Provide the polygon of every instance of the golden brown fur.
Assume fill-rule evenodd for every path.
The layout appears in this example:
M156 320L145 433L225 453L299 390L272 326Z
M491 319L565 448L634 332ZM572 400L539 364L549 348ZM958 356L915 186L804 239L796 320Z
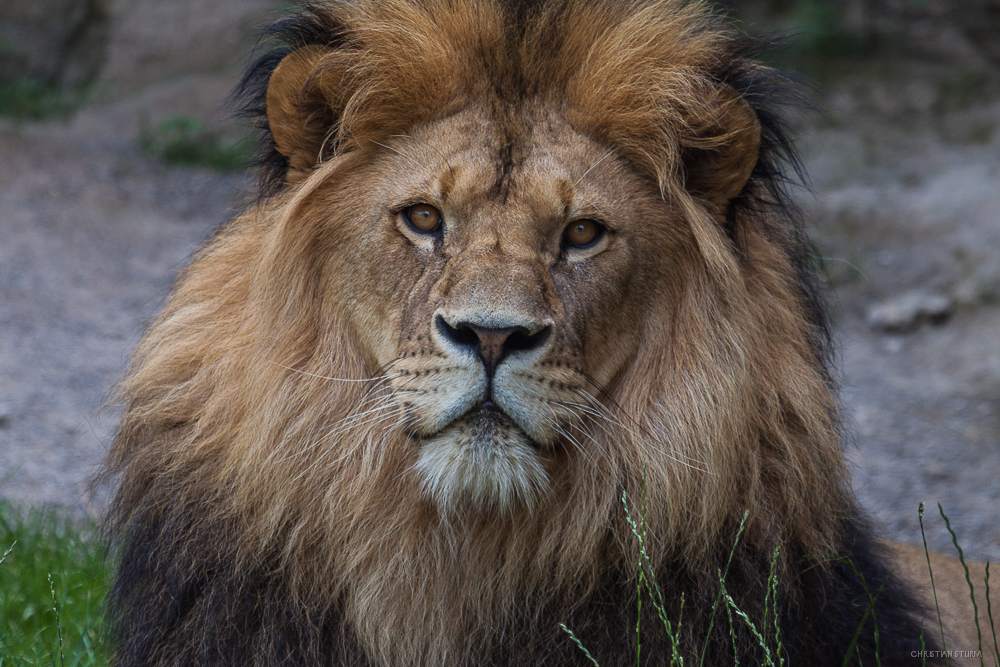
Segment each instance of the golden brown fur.
M786 613L804 628L818 593L796 579L808 558L824 573L859 529L840 448L836 400L825 368L794 228L765 203L769 183L762 151L771 150L761 114L727 78L768 73L740 56L736 39L701 4L676 1L542 3L533 9L491 0L363 1L309 7L310 30L327 36L298 42L267 73L266 114L280 181L275 194L233 220L196 256L142 343L120 392L126 409L107 467L120 478L113 521L126 553L116 595L122 663L213 662L209 626L240 618L242 598L210 598L216 575L238 589L260 572L282 584L279 617L339 628L334 663L401 665L487 664L497 642L519 627L536 660L560 632L547 626L530 635L553 612L601 628L580 610L608 586L611 572L631 572L638 555L620 500L646 497L652 567L694 587L713 584L746 509L747 578L777 549ZM484 326L522 326L543 342L509 362L485 385L435 323L473 317ZM417 234L400 221L400 211L420 201L441 208L449 225L439 240ZM591 250L560 247L561 229L575 217L599 217L611 231ZM169 618L148 611L154 625L179 629L149 641L136 627L157 596L174 596ZM468 407L492 390L505 415L483 417ZM172 578L141 604L132 598L158 577L159 562ZM706 620L695 616L685 648L699 647ZM759 588L735 591L749 605Z

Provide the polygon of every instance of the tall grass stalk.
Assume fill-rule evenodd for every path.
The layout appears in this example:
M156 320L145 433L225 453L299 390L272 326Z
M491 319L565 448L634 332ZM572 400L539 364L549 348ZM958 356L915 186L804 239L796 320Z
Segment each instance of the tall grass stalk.
M884 578L879 588L873 597L868 587L866 580L849 559L839 558L841 562L848 564L855 573L861 580L863 588L869 600L869 604L853 637L842 663L842 667L847 667L851 658L851 654L857 651L859 666L861 662L860 651L857 646L858 641L864 628L870 614L873 621L876 643L876 660L880 665L880 648L877 621L875 614L875 603L889 579L888 576Z
M637 603L636 626L636 667L641 667L641 626L642 594L643 584L645 583L644 566L642 556L640 556L637 565L638 576L637 581ZM646 478L647 468L644 464L643 473L643 484L641 518L641 541L644 545L646 538L646 524L647 490Z
M683 596L681 602L681 611L675 628L666 614L666 608L646 546L645 529L645 505L642 506L641 529L633 517L629 508L627 492L623 490L621 499L626 515L626 519L634 535L638 541L640 558L640 577L649 593L651 602L666 630L671 642L672 652L671 664L683 665L683 658L680 654L679 647L679 635L683 612ZM645 473L644 471L643 485L645 497Z
M589 651L578 638L573 631L564 624L560 623L560 628L569 635L572 640L576 645L584 654L595 667L599 667L599 663L592 655Z
M994 643L993 648L995 659L995 664L1000 667L1000 648L998 648L997 637L995 628L996 626L993 619L990 595L990 586L989 581L990 567L990 563L988 560L985 565L985 591L987 606L987 612L989 623L993 638Z
M874 596L871 593L866 580L862 573L859 571L851 560L844 558L837 558L840 562L849 566L857 577L861 580L862 586L869 600L869 604L863 619L855 634L851 644L851 649L855 646L869 614L871 615L874 628L874 636L876 644L876 652L875 654L877 665L881 666L880 649L880 639L875 611L875 604L884 587L888 581L889 577L885 578Z
M723 596L726 602L728 608L745 622L765 653L765 667L774 667L774 661L767 643L747 614L740 609L727 591L724 584L721 573L719 573L721 590Z
M60 613L59 604L55 591L55 587L52 579L51 572L47 576L53 604L53 612L55 616L60 662L61 667L65 667L65 662L64 645Z
M731 608L727 605L726 609L730 632L731 641L734 653L734 667L738 667L739 663L739 656L735 633L735 627L733 621Z
M701 667L704 663L717 609L723 594L723 588L720 587L719 593L717 595L710 614L708 629L699 661L699 667ZM722 575L723 580L728 574L734 554L745 527L749 512L749 510L745 510L742 517L736 536L727 561L726 567Z
M922 667L926 667L926 659L927 655L925 639L923 621L921 618L920 629L921 629L919 637L921 649Z
M7 557L13 550L16 545L16 540L10 547L6 549L6 550L0 558L0 565L5 561Z
M933 571L929 557L929 550L927 544L923 522L925 506L921 501L918 505L918 517L928 570L930 577L938 622L941 641L947 667L950 667L949 655L947 647L941 614L934 580Z
M777 602L778 588L777 579L775 576L775 568L780 552L780 547L776 547L772 560L768 583L768 588L772 593L774 629L776 649L780 667L784 667L784 658L779 619L779 606ZM766 608L765 610L765 623L766 621Z
M970 595L974 611L974 618L977 631L979 655L980 659L981 667L985 667L983 656L982 635L978 614L978 606L975 599L973 583L971 581L969 570L964 558L963 551L958 543L956 534L950 525L950 522L940 503L938 503L939 512L945 522L946 528L951 536L952 542L958 553L960 562L963 568L966 581L969 587Z

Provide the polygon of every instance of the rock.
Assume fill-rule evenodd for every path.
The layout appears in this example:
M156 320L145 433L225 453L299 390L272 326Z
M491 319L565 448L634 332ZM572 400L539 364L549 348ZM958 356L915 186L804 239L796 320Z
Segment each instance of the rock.
M925 467L925 474L930 481L941 481L946 480L952 477L952 471L948 466L940 462L934 462Z
M213 2L198 0L117 0L112 8L107 60L100 76L103 80L127 86L146 85L152 81L161 81L179 75L219 71L235 67L254 44L253 35L275 18L279 0L217 0Z
M964 0L960 3L949 0L931 0L922 7L912 8L933 19L944 20L954 24L981 54L994 63L1000 63L1000 42L997 38L997 34L1000 29L1000 0ZM919 3L909 3L914 6Z
M110 0L3 0L0 4L0 80L10 81L33 80L64 86L71 86L89 81L97 75L103 62L107 43Z
M889 332L898 332L911 331L924 321L937 324L945 321L951 313L952 300L947 296L919 291L914 291L890 300L877 303L868 308L866 320L868 326L875 330Z
M253 34L275 18L279 0L107 0L0 0L0 81L37 81L65 88L89 82L96 78L128 87L136 87L177 76L232 69L254 44Z

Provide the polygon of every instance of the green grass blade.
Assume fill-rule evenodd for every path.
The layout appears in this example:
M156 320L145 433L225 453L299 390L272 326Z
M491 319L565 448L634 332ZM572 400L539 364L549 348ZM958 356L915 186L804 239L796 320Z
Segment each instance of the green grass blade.
M888 575L882 582L879 588L873 596L868 589L866 581L850 560L846 559L840 558L841 562L846 562L861 579L863 587L869 599L869 604L851 641L842 663L842 667L847 667L853 652L859 651L857 644L869 615L873 616L873 623L875 622L874 613L875 603L888 581ZM879 661L880 659L878 655L879 651L878 642L876 648L876 656ZM876 622L875 626L876 640L878 638ZM860 667L860 654L858 654L859 665Z
M16 540L3 554L0 558L0 564L2 564L6 559L13 549L16 544Z
M950 662L948 657L948 653L941 614L937 596L932 567L929 558L929 551L926 540L923 522L923 518L925 506L921 501L918 506L918 519L921 531L926 560L931 581L937 616L939 624L939 629L942 647L945 657L946 666L950 667Z
M923 619L921 619L920 626L920 633L919 638L921 647L921 651L922 667L926 667L926 658L927 654L924 634Z
M651 590L655 589L659 593L659 588L653 571L651 565L651 560L648 555L646 548L646 543L643 532L639 525L632 516L629 508L627 492L623 489L621 500L626 513L626 519L634 536L637 540L640 548L640 558L647 577L652 586ZM658 609L662 607L663 602L662 597L653 596L653 603Z
M560 623L560 628L569 635L572 640L594 666L599 667L599 663L597 661L577 637L573 631L569 629L566 625Z
M672 645L672 653L670 667L683 667L684 661L679 652L678 644L675 640ZM680 600L680 604L676 629L677 635L679 635L682 626L684 609L685 607L685 596L682 592Z
M875 610L875 603L877 595L873 597L867 585L866 579L863 575L849 559L840 558L839 560L849 565L854 573L861 581L864 590L869 599L869 607L873 621L876 650L875 654L877 666L881 667L880 650L880 637ZM889 573L880 586L878 593L884 588L892 571L891 569Z
M53 604L53 611L55 615L58 643L58 647L61 667L65 667L64 642L63 640L62 625L60 614L60 606L56 596L55 589L51 574L50 572L47 577Z
M637 619L635 631L636 635L636 667L640 667L641 663L641 624L642 602L642 590L644 579L640 563L639 575L637 583Z
M778 657L779 667L784 667L783 643L781 637L781 632L779 620L779 606L777 602L778 591L777 586L777 579L774 575L776 561L777 561L780 547L776 547L771 566L771 571L769 575L768 585L772 592L772 598L774 606L773 612L774 626L774 632L776 644L776 653Z
M646 588L650 594L651 601L671 641L672 647L672 661L683 665L683 660L679 653L679 644L677 637L680 625L680 619L675 629L666 614L666 609L661 590L657 583L655 574L646 548L645 531L634 519L629 508L627 492L623 489L621 499L626 515L626 519L640 547L640 559L642 566L642 576L645 580ZM683 595L681 601L683 611Z
M732 611L727 604L726 609L730 632L731 640L734 653L734 667L739 667L739 662L738 647L736 642L735 631L735 627L732 616ZM722 579L722 575L719 571L719 578Z
M765 665L769 667L774 667L774 662L770 650L766 642L756 627L744 611L740 609L729 595L723 586L723 596L729 608L745 622L758 642L765 652Z
M645 581L642 555L641 554L638 562L637 599L636 645L636 667L641 667L641 634L642 590L644 581ZM645 544L646 536L647 483L646 474L646 466L644 463L643 472L642 501L641 515L641 529L642 543Z
M987 614L994 643L993 647L995 664L1000 667L1000 649L998 646L994 620L991 606L989 577L990 571L990 562L987 560L985 567L985 590L987 606Z
M964 559L964 554L957 540L957 537L950 525L950 521L944 512L940 503L938 503L939 512L944 520L947 529L952 539L953 544L958 552L960 562L963 567L966 581L969 587L970 595L974 610L974 618L977 631L981 667L985 667L982 651L982 634L978 614L978 607L974 593L974 587L971 581L968 567Z
M709 618L709 624L699 662L699 667L702 667L707 654L707 649L710 639L718 606L722 598L723 588L721 587L712 608ZM723 582L728 574L733 557L746 523L748 517L749 511L745 510L732 547L727 562L725 570L722 575Z

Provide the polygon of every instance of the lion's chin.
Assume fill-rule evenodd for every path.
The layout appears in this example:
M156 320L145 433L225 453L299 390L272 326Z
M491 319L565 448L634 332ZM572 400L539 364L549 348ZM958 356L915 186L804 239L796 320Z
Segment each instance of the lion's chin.
M509 512L519 505L530 505L549 484L540 452L523 431L503 413L493 409L473 411L461 417L440 432L421 441L420 455L415 467L422 480L423 493L447 513L465 508Z

